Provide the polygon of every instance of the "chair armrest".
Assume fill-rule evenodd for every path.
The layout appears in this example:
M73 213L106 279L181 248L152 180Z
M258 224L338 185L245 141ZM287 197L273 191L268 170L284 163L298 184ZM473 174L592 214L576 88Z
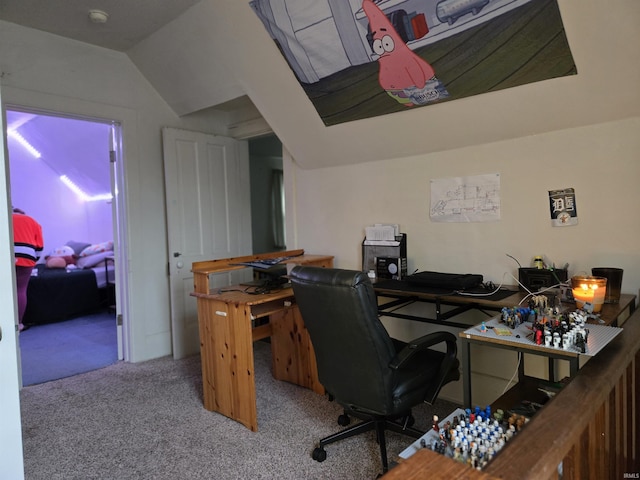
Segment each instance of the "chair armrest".
M427 391L423 401L430 405L434 403L443 385L448 382L459 378L458 371L455 376L450 376L450 372L454 367L457 368L457 349L456 338L451 332L436 332L416 339L408 343L394 358L388 366L393 369L398 369L416 353L432 346L443 342L446 343L446 351L438 372L434 377L431 386Z
M425 335L411 341L399 352L396 355L389 365L389 367L395 370L401 368L403 364L407 361L416 353L445 341L447 349L445 356L447 358L455 358L457 353L456 337L452 333L442 331Z

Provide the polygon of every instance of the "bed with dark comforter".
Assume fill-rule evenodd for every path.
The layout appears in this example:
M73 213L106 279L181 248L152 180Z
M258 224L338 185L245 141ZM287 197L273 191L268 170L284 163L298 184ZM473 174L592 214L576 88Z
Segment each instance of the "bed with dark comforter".
M58 322L64 320L94 312L101 308L101 297L96 278L96 274L92 268L67 270L58 268L48 268L40 263L34 270L38 274L32 276L29 283L27 293L27 307L23 321L24 325L29 325Z

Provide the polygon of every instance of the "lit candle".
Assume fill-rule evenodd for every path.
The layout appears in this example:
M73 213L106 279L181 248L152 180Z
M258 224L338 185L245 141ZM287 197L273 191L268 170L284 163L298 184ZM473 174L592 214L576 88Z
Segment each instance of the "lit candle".
M606 278L601 277L581 276L571 278L573 296L576 302L576 307L580 309L584 307L584 304L589 303L593 306L593 312L596 313L600 311L604 302L604 300L606 289Z

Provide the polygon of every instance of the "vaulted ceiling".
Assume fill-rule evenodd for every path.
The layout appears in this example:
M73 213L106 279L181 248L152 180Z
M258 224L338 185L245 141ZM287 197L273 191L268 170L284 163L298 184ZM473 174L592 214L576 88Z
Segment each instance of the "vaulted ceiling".
M167 2L152 0L67 0L53 3L42 0L0 0L1 19L124 52L177 114L184 115L210 108L253 111L265 119L300 166L311 168L402 157L483 144L631 117L640 115L640 62L634 61L640 41L640 2L633 0L612 0L602 11L602 3L558 0L570 47L576 62L578 74L475 96L440 104L327 127L322 121L277 47L250 7L248 0L174 0ZM92 24L87 17L89 8L101 9L109 14L107 24ZM300 6L316 4L307 0L285 0ZM315 0L329 4L334 0ZM343 0L355 5L358 0Z

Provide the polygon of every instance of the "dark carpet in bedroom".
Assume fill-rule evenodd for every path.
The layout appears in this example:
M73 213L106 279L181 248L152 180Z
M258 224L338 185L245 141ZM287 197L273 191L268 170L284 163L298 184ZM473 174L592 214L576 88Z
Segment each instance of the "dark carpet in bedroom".
M19 335L21 354L23 386L27 386L55 380L102 368L117 362L117 334L115 315L112 311L105 310L97 313L60 322L33 326Z

